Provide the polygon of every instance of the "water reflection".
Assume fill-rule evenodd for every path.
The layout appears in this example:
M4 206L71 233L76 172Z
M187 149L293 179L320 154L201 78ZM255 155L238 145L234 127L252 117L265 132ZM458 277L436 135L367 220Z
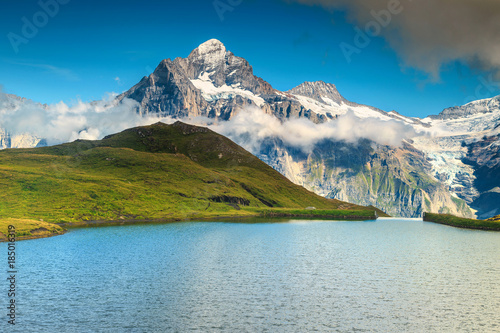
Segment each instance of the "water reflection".
M307 222L298 219L290 223L264 223L260 220L242 223L208 222L78 229L59 237L18 243L20 266L18 332L170 332L241 332L365 331L370 332L409 331L498 331L500 299L500 233L457 229L419 221L387 219L374 222ZM7 244L1 244L2 252Z

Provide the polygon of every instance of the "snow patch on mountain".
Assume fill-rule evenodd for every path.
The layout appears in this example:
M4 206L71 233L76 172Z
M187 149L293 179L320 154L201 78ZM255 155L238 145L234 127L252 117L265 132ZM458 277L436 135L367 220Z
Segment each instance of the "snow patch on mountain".
M311 98L304 96L298 95L294 95L294 96L299 102L302 105L307 109L308 109L318 114L322 114L325 115L329 113L333 115L340 115L344 113L337 108L332 108L330 105L322 103L312 98Z
M416 148L426 153L431 164L433 175L442 182L450 187L451 192L470 203L480 195L474 186L475 176L473 167L462 162L467 157L469 144L479 141L484 137L497 136L500 132L500 110L499 97L489 99L485 99L472 102L465 105L446 109L439 116L431 116L421 120L431 126L427 130L427 135L419 136L413 139ZM500 145L500 141L494 141L492 145Z
M239 83L229 86L225 84L219 87L215 86L213 81L209 77L215 73L211 72L204 72L196 79L190 80L193 85L202 92L202 95L206 101L211 102L216 101L220 99L229 99L233 98L238 95L251 100L258 106L260 107L265 104L265 100L259 96L247 90L239 88Z
M473 174L474 171L472 167L461 162L467 156L467 148L463 146L461 142L468 138L464 136L444 136L438 137L420 136L413 139L413 145L418 149L426 154L431 165L432 165L433 175L447 185L452 189L465 186L460 181L458 175L470 175L471 181L475 180Z
M396 115L392 116L388 113L385 114L370 107L362 105L354 106L347 105L342 101L338 103L325 96L321 96L322 102L310 97L295 94L293 95L297 100L298 102L306 108L318 114L337 116L345 115L349 111L353 112L356 117L364 119L368 118L372 118L386 121L395 120L395 119L408 124L413 124L413 121L409 121L407 117Z

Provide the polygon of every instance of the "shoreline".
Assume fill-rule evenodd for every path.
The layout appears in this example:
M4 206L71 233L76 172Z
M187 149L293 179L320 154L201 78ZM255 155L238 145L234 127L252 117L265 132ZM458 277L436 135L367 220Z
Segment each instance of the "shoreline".
M22 241L46 238L67 234L71 229L84 228L95 228L111 226L152 224L163 224L183 222L226 222L229 220L237 220L229 223L257 223L252 219L298 219L302 218L306 219L344 221L366 221L379 219L376 213L367 215L349 214L341 214L346 212L339 210L321 210L307 211L299 209L290 209L289 211L251 210L247 210L245 214L241 214L208 216L173 217L167 218L143 219L96 220L68 223L56 223L40 222L32 220L14 219L6 219L12 221L29 221L32 225L35 223L44 223L45 226L50 225L55 227L52 231L45 228L34 228L29 234L17 235L15 241ZM450 215L424 213L422 221L434 223L462 229L489 231L500 231L500 223L488 221L461 218ZM8 240L5 234L0 231L0 243L7 242Z
M298 209L294 209L289 212L283 211L272 212L266 211L247 211L249 214L233 215L221 215L208 217L198 216L194 216L187 218L178 217L150 219L130 219L108 220L95 220L70 223L49 223L55 226L60 227L62 230L50 233L39 233L35 231L35 234L25 235L20 235L16 237L16 241L20 241L45 238L62 235L66 233L71 229L82 228L92 228L112 226L152 224L163 224L183 222L193 222L197 221L204 222L224 222L224 220L236 219L243 220L234 223L242 222L246 219L251 219L260 218L264 219L269 218L298 218L317 219L340 220L353 221L376 220L378 217L376 213L371 215L339 215L340 210L315 210L316 214L312 213L314 211L302 212ZM0 232L0 243L8 241L4 234Z
M451 215L446 214L424 213L422 218L424 222L429 222L449 226L464 229L474 230L489 231L500 231L500 222L496 222L485 220L479 220L466 218L462 218Z
M16 242L23 241L39 239L55 237L56 236L60 236L65 234L69 232L69 230L65 229L63 231L59 233L47 234L36 235L22 236L16 237ZM8 239L1 233L0 243L3 243L8 242Z
M64 234L67 230L57 224L46 222L42 220L38 220L23 218L2 218L0 221L0 242L8 242L8 236L11 231L15 232L15 241L45 238ZM12 225L14 229L10 229Z

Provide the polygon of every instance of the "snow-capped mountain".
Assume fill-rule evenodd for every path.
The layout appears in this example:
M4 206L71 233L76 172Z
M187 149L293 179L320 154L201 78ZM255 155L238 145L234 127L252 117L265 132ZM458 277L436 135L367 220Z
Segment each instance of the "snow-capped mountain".
M234 113L236 109L246 106L261 106L265 104L264 97L274 93L274 89L265 81L253 75L253 70L246 60L235 56L225 48L223 44L216 40L209 40L198 47L186 58L166 59L162 61L152 74L142 79L139 83L123 94L119 98L131 98L140 103L142 112L173 116L203 116L225 120L229 119Z
M350 111L358 118L374 118L384 120L397 120L412 125L419 125L423 127L428 127L417 118L406 117L399 114L395 111L387 112L374 107L360 104L346 100L338 91L334 84L318 81L316 82L305 82L287 92L290 95L306 108L318 114L326 115L329 119L343 115Z
M473 208L478 210L478 217L491 217L500 212L500 96L474 101L464 105L445 109L438 116L429 116L421 121L430 126L433 136L421 136L414 139L414 146L420 150L426 153L432 166L432 174L449 187L452 193L463 199Z
M260 108L266 113L271 114L280 119L300 118L305 117L317 123L333 119L351 110L358 117L374 117L385 120L396 119L412 124L420 124L419 119L403 117L395 112L388 113L372 107L351 102L342 97L334 85L323 82L306 82L286 92L277 91L267 82L253 74L253 69L245 59L236 56L225 48L220 41L213 39L202 44L190 53L187 58L166 59L162 61L152 74L142 79L139 83L123 94L119 98L132 98L141 104L141 112L175 116L204 116L220 120L227 120L234 116L240 109L251 106Z
M437 115L422 119L403 116L394 111L387 112L370 106L359 104L346 100L333 84L322 82L306 82L288 91L278 91L267 82L253 74L253 68L246 60L233 54L220 41L211 39L192 51L187 58L164 59L154 71L130 89L117 97L117 101L133 100L139 114L146 116L154 115L182 118L204 117L221 123L232 120L245 108L258 109L282 123L298 119L309 119L318 126L341 121L346 114L366 122L403 124L402 129L416 133L395 147L372 139L349 140L329 137L319 141L310 149L305 151L276 136L268 135L254 152L257 156L293 181L321 195L364 205L374 205L395 216L418 217L424 211L452 213L463 216L473 216L472 208L478 210L479 217L487 217L500 213L494 209L500 206L499 158L500 97L472 102L463 106L450 108ZM7 133L0 132L0 148L14 147ZM236 135L232 139L241 145L245 136ZM7 108L5 103L0 105L0 111ZM39 144L34 137L31 146Z

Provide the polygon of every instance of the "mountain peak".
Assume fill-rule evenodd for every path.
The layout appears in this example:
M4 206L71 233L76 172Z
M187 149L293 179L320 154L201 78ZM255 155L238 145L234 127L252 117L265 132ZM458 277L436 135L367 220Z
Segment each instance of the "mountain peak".
M433 115L429 116L429 118L434 119L448 120L452 119L465 118L476 114L498 112L500 105L500 95L495 97L486 99L476 100L468 103L464 105L447 108L443 110L438 116Z
M193 61L198 61L207 64L216 64L223 61L226 56L226 49L223 43L216 39L211 39L199 45L195 50L194 49L191 53L188 58Z
M326 83L323 81L307 82L307 81L288 91L288 93L310 97L322 102L327 98L337 103L344 102L345 100L340 94L334 84Z
M200 54L204 54L209 53L216 51L226 51L226 49L223 43L216 39L211 39L207 41L198 46L197 50L198 50Z

